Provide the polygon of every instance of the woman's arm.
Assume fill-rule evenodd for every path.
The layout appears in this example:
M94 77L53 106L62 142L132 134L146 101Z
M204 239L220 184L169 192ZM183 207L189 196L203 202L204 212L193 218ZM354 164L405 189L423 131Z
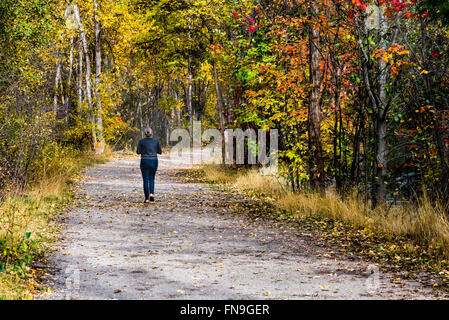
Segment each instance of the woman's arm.
M158 140L157 147L157 152L158 154L162 154L162 150L159 142Z
M137 154L141 154L141 141L139 141L137 148Z

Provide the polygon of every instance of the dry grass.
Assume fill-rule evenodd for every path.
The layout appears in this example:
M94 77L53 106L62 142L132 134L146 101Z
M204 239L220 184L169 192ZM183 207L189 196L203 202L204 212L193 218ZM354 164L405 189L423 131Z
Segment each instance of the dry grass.
M18 300L29 299L31 298L30 291L30 286L29 280L25 280L14 274L0 273L0 300Z
M282 195L286 193L285 186L285 181L274 176L268 175L261 175L258 170L254 170L254 169L246 172L242 175L238 175L232 183L235 187L251 190L257 193L280 197Z
M224 167L219 165L211 164L202 167L203 172L204 170L205 175L209 181L216 183L225 184L229 184L235 182L236 179L247 171L237 169L230 167Z
M109 148L106 153L102 155L85 154L80 156L69 152L61 154L43 167L44 172L40 180L24 192L11 191L0 204L0 245L1 249L0 256L0 262L4 263L5 272L0 272L0 299L27 299L35 288L35 271L30 263L30 259L34 261L41 259L44 255L49 245L55 238L57 230L51 219L55 214L59 213L71 198L71 186L77 178L77 173L84 167L108 161L112 155ZM27 250L23 250L23 243L27 243ZM9 254L2 250L11 250Z
M218 183L226 184L240 189L252 191L274 199L273 204L280 209L284 210L293 218L315 217L343 221L355 227L364 228L387 237L398 237L406 238L423 247L434 255L436 259L449 259L449 222L447 218L447 208L432 204L424 194L423 198L416 203L372 210L354 194L344 199L331 190L325 196L311 193L295 193L285 190L286 182L273 176L263 176L256 170L241 172L232 171L232 169L215 166L205 166L204 170L207 180Z

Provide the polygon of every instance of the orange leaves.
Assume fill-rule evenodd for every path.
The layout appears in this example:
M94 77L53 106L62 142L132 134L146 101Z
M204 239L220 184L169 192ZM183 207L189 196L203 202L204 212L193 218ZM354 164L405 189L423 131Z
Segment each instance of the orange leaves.
M352 2L353 6L363 11L368 7L368 4L364 3L364 1L358 0L352 0Z
M308 117L308 110L304 108L305 109L298 109L291 112L291 116L301 122L306 121L307 121Z
M393 43L388 49L382 48L378 49L374 52L373 57L377 58L381 58L383 62L389 62L394 59L395 55L395 54L399 56L409 54L409 50L405 49L400 45L396 43Z
M297 46L289 45L285 45L283 51L282 49L283 53L291 55L295 55L298 51L299 48Z
M423 106L419 109L415 110L416 113L422 113L426 112L435 113L435 110L434 110L432 105L426 105L424 106Z
M402 55L409 54L409 50L404 49L403 46L400 45L396 43L392 44L388 50L388 51L392 53L396 53L398 55Z
M394 42L388 49L382 48L378 49L373 53L372 57L379 59L383 62L386 62L391 64L390 72L391 76L395 76L399 75L401 68L406 66L410 63L398 57L401 56L408 55L410 52L402 46Z

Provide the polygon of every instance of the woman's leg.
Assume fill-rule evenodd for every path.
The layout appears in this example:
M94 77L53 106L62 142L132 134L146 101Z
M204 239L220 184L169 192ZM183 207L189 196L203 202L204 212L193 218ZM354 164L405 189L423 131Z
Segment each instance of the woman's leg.
M145 201L149 199L149 193L150 175L150 169L148 168L141 168L142 175L143 179L143 184L145 197Z
M152 195L154 195L154 191L155 177L157 171L158 165L158 160L151 160L150 172L149 175L150 193Z
M149 182L150 194L153 195L154 195L154 189L155 175L151 174L150 174L149 178Z

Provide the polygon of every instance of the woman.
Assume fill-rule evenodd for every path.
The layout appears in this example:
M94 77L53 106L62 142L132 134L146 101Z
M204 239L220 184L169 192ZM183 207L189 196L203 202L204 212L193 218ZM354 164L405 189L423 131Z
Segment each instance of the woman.
M158 168L158 159L157 154L163 154L158 139L152 139L153 133L151 128L147 127L144 131L146 138L140 140L138 144L137 150L137 154L141 154L141 159L140 166L142 174L144 187L145 199L145 203L154 202L154 187L155 175Z

